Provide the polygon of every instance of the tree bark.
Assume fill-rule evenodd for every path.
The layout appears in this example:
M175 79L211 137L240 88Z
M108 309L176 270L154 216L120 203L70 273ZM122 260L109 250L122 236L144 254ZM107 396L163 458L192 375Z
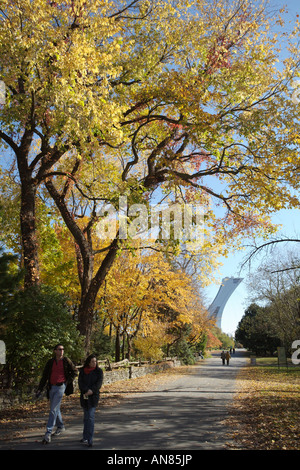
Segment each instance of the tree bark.
M22 244L22 254L25 273L24 288L40 284L39 255L38 250L39 248L36 224L36 197L37 189L43 178L44 173L50 169L59 159L64 153L52 148L44 142L40 153L29 163L29 157L35 129L35 104L34 95L32 95L32 104L30 116L28 118L23 135L20 140L19 146L14 142L12 138L0 130L0 139L6 142L14 152L16 156L21 186L21 195L20 224Z
M119 326L116 330L116 334L115 349L115 362L119 362L120 360L120 333Z
M78 313L79 328L80 334L85 337L85 349L87 353L89 350L93 323L96 298L100 288L103 284L108 273L115 259L119 245L119 241L116 237L111 244L108 252L94 277L89 281L85 278L84 284L86 287L88 281L88 288L86 291L82 290L81 293L81 300ZM84 279L86 276L85 272L83 272Z
M25 131L20 147L14 149L16 154L19 173L21 184L21 197L20 222L22 245L22 251L25 271L24 288L39 284L40 279L39 272L39 267L38 244L36 230L36 192L37 186L32 177L32 170L28 165L28 158L32 137L32 133Z
M29 182L25 185L22 181L21 194L21 199L20 220L23 255L25 274L24 284L25 288L39 284L40 280L39 268L38 245L36 230L36 216L35 212L36 188Z
M60 194L55 187L50 176L45 183L47 188L75 241L75 248L77 260L78 274L81 286L81 298L78 312L79 330L81 335L85 337L85 350L89 353L95 305L98 292L105 280L106 276L110 269L115 259L119 245L118 235L109 246L108 251L99 268L93 277L94 265L94 255L91 238L85 236L85 231L79 227L69 210L66 203L64 193Z

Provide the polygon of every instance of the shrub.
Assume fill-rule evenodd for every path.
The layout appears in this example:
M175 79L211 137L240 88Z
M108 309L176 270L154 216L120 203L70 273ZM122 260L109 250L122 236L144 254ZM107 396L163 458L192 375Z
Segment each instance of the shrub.
M11 378L11 383L17 386L28 384L40 375L45 363L52 356L54 344L63 343L65 347L65 354L74 361L78 361L83 356L82 342L75 322L67 306L66 297L57 292L52 287L43 286L30 288L15 293L6 306L6 317L4 335L4 339L6 346L6 366Z

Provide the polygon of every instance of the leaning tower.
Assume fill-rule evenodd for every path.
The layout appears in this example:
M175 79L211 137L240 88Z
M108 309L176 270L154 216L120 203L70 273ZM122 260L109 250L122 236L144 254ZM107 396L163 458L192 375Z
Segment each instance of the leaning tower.
M222 283L217 294L215 298L208 309L210 316L216 317L216 326L221 329L221 322L223 311L228 300L234 291L242 281L244 279L240 278L227 277L222 279Z

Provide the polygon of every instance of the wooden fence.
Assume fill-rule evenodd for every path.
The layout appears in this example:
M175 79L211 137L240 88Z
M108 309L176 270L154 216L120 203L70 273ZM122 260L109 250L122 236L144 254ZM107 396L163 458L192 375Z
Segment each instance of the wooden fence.
M98 365L104 370L104 379L103 384L106 385L123 380L128 380L149 374L161 371L181 365L180 361L176 358L166 358L162 361L154 363L143 361L139 361L131 362L126 359L119 362L111 362L107 359L102 361L98 361ZM0 410L22 402L34 397L36 386L32 387L28 387L26 393L17 390L13 390L1 387L0 388ZM75 392L78 387L78 381L74 380ZM77 366L78 369L83 366Z

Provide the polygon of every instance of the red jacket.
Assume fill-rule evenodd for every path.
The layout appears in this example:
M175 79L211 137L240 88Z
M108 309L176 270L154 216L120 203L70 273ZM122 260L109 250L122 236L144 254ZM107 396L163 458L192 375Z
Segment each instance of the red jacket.
M73 381L77 374L77 370L71 360L66 357L63 357L63 361L64 373L66 380L66 387L65 394L68 395L72 394L74 390L73 385ZM51 387L50 381L53 363L55 361L55 357L46 362L46 364L38 388L39 391L42 391L47 384L47 398L49 398L49 391Z

